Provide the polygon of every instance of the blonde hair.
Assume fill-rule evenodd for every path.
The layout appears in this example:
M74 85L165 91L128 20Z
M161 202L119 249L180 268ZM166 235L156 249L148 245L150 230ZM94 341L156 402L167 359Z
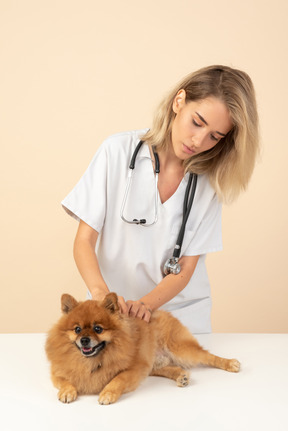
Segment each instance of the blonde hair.
M232 130L211 149L190 158L184 162L185 172L191 172L199 174L207 174L211 184L220 200L226 202L231 202L238 196L241 191L246 189L254 168L259 149L258 118L254 88L251 79L245 72L225 66L210 66L201 69L189 75L174 88L161 103L155 117L151 128L142 139L147 143L152 144L160 150L171 144L171 131L175 114L173 110L173 102L179 90L184 89L186 93L186 103L207 98L212 96L217 98L225 104L229 111L233 125Z

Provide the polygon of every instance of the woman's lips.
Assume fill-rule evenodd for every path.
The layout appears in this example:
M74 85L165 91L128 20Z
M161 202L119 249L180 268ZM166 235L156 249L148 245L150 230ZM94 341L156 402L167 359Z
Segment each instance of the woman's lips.
M195 155L196 153L197 152L184 144L183 145L183 151L188 154L191 155Z

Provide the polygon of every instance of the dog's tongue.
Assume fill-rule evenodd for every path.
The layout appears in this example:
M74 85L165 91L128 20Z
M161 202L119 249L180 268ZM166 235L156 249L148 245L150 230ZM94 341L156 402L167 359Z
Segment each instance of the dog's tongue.
M84 348L84 347L81 349L85 352L89 352L92 351L92 348Z

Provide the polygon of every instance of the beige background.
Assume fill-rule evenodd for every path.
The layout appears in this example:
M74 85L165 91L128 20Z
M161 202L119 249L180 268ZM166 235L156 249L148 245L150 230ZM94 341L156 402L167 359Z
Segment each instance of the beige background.
M209 64L222 63L246 70L254 81L258 99L263 150L248 191L232 206L224 208L223 219L224 251L207 257L214 303L212 319L214 332L288 332L288 309L287 245L288 241L287 184L288 131L287 126L287 80L288 72L287 49L288 2L284 0L207 0L203 1L141 0L80 1L72 0L0 0L0 59L1 217L1 275L0 332L45 332L60 314L60 294L70 292L80 299L85 299L85 288L73 262L72 247L77 223L66 215L60 206L60 201L76 183L88 165L97 147L106 136L116 132L149 126L155 108L162 97L178 80L191 71Z

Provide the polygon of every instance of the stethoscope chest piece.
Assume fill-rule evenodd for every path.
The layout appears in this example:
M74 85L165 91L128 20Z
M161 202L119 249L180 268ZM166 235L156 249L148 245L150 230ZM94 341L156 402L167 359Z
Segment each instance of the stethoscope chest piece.
M167 260L164 265L164 275L172 274L176 275L180 273L181 269L180 265L178 262L179 259L176 257L172 257Z

